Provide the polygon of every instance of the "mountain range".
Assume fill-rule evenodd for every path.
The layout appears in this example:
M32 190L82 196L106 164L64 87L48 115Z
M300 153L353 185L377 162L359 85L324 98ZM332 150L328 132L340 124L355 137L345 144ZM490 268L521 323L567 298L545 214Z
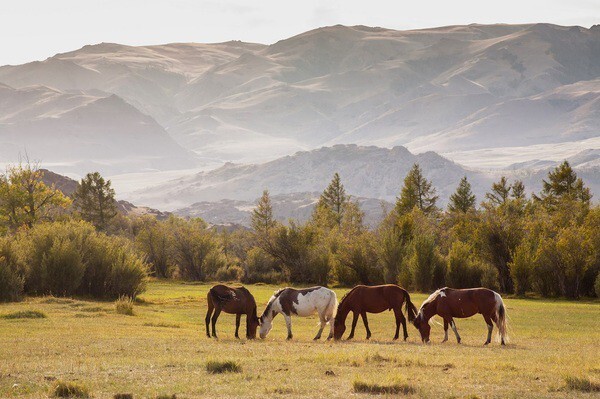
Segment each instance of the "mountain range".
M266 187L275 195L302 195L305 199L324 188L334 171L340 172L349 192L357 197L393 201L410 166L417 161L437 188L443 203L463 175L467 175L479 197L500 173L524 179L534 191L549 167L563 159L589 159L576 167L598 194L597 152L600 147L600 24L587 28L539 23L516 25L468 25L404 31L362 26L331 26L312 30L268 45L235 41L211 44L185 43L145 46L103 43L56 55L42 61L0 67L0 163L15 162L24 157L41 161L42 166L75 178L96 170L125 183L118 185L126 199L172 211L208 201L254 201ZM147 182L143 191L126 179ZM177 179L165 183L161 174Z

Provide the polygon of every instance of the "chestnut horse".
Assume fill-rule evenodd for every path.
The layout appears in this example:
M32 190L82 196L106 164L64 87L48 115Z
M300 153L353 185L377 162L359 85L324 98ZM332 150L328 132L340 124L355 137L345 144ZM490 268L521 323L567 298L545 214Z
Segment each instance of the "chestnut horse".
M235 337L239 338L238 334L241 316L246 314L246 338L251 339L256 338L256 331L259 324L257 314L257 308L255 300L252 294L244 287L230 287L220 284L212 287L207 294L208 309L205 320L206 324L206 334L210 339L209 324L213 310L212 321L212 337L217 338L216 329L216 323L221 311L227 313L236 315L236 322Z
M396 329L394 340L398 339L400 323L403 327L405 341L408 336L406 324L406 320L402 312L402 305L405 304L407 314L409 321L413 321L417 312L416 308L410 299L409 293L401 287L391 284L386 285L372 286L360 285L355 287L345 295L339 305L334 327L334 338L337 340L341 339L346 328L345 323L346 318L349 312L353 312L352 328L348 339L353 339L355 330L359 314L361 316L365 326L367 334L366 339L371 338L371 332L368 325L367 313L380 313L386 310L393 310L395 315L396 323Z
M429 343L430 328L429 321L433 316L438 315L443 318L445 334L444 342L448 341L448 326L451 326L456 336L457 342L461 343L461 338L458 332L453 318L466 318L481 313L488 327L488 335L484 346L490 343L494 323L498 326L500 343L504 346L508 339L507 330L506 311L503 301L499 294L487 288L455 289L445 287L432 293L428 299L424 301L414 322L415 327L420 331L423 342Z

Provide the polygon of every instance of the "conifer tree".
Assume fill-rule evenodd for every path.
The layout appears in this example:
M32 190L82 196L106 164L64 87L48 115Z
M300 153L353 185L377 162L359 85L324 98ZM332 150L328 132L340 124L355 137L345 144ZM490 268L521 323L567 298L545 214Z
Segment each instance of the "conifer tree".
M346 194L345 189L341 181L339 174L336 172L334 175L332 180L328 186L321 195L317 206L317 210L322 210L324 209L330 213L336 225L340 226L350 197Z
M465 175L461 180L457 189L455 193L451 195L450 200L448 207L449 211L454 212L459 212L466 213L470 211L475 209L476 196L472 192L470 183L468 181Z
M505 176L502 176L499 182L493 183L492 188L490 192L486 193L486 197L492 205L498 206L504 204L509 199L511 188Z
M511 197L515 199L525 200L525 187L522 181L521 180L517 180L512 184L511 189Z
M116 216L117 212L115 200L115 193L111 186L111 180L105 181L98 171L93 173L88 173L81 181L79 186L74 194L75 204L83 219L90 222L100 229L106 229L108 222Z
M536 200L541 201L548 206L552 207L562 200L567 199L577 201L587 205L590 202L592 195L589 188L585 187L581 178L579 179L566 159L562 164L558 166L552 171L548 173L548 180L543 180L543 188L539 196L533 196Z
M262 195L257 204L256 208L252 211L251 218L251 225L255 232L262 235L268 235L271 229L275 226L275 222L273 217L273 213L272 206L268 190L264 190Z
M415 163L407 175L404 180L404 185L401 192L401 196L397 200L395 209L398 215L403 215L410 212L414 207L418 207L424 214L429 214L437 210L436 203L438 197L435 189L429 181L423 176L422 171L419 165Z

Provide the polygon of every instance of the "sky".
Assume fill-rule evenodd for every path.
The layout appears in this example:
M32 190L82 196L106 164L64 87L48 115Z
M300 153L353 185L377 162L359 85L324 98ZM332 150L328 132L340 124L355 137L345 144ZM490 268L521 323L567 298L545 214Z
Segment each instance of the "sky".
M0 0L0 65L16 64L45 59L57 53L75 50L87 44L110 42L132 45L159 44L177 42L200 42L207 43L237 40L269 44L317 27L339 24L377 26L402 30L471 23L521 23L542 22L589 27L600 22L600 0L457 0L453 1L363 0L262 0L256 1L238 0Z

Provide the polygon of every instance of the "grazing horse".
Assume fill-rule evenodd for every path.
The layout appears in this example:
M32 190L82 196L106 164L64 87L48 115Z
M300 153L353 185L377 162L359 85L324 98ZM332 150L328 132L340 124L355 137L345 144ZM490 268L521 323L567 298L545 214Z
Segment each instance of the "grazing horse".
M331 339L333 335L333 322L337 309L338 304L336 294L331 290L324 287L317 286L310 288L303 289L285 288L276 291L269 301L263 313L259 319L260 323L260 337L264 339L272 328L272 320L279 313L283 314L286 324L288 332L287 339L291 339L293 336L291 328L291 314L306 317L318 313L320 321L320 328L314 340L320 339L324 328L328 322L330 325L330 332L327 340Z
M238 334L241 316L246 314L246 338L251 339L256 338L256 331L259 324L257 316L257 308L255 300L252 294L244 287L230 287L220 284L212 287L207 294L208 309L205 320L206 324L206 334L210 339L209 324L213 310L212 321L212 337L217 338L216 329L216 323L221 311L227 313L236 315L236 324L235 337L239 338Z
M453 318L467 318L479 313L483 316L488 327L488 335L484 346L490 343L494 323L498 326L500 343L504 346L508 339L507 331L506 310L502 298L498 293L486 288L454 289L445 287L436 291L424 301L414 322L415 327L420 331L423 342L429 343L430 328L429 321L433 316L438 315L443 318L445 334L444 342L448 341L448 326L451 326L456 336L457 342L461 343L461 338L458 332Z
M406 324L406 320L402 312L402 306L404 303L409 321L413 321L417 311L413 303L411 302L409 293L401 287L392 284L373 286L359 285L355 287L345 295L340 303L337 315L335 319L334 338L340 340L346 330L345 321L349 311L353 312L352 328L348 339L353 339L355 330L359 314L362 318L367 332L366 340L371 337L371 332L368 325L367 313L380 313L386 310L393 310L395 315L396 323L396 328L394 340L398 339L400 323L403 327L404 341L408 336Z

